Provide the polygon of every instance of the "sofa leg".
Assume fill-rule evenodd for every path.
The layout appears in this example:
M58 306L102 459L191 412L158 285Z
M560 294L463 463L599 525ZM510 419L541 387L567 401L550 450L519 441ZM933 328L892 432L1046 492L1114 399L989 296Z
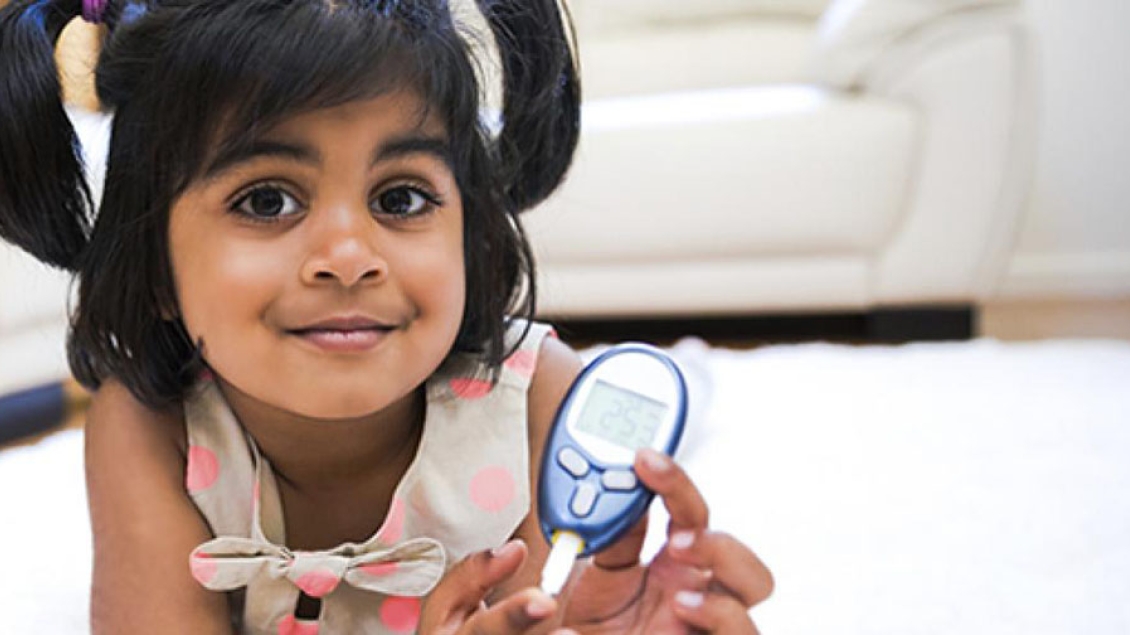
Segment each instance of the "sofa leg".
M977 335L976 308L971 305L948 305L889 308L847 313L767 314L716 316L617 317L595 318L564 318L542 317L553 322L564 340L579 347L628 339L648 341L659 344L670 344L685 336L695 335L717 344L742 346L753 344L825 340L858 343L897 343L915 341L967 340Z
M869 341L883 342L970 340L976 335L976 308L970 305L958 306L891 308L879 309L869 312L866 317L866 336Z
M72 379L68 379L22 390L12 393L0 395L0 448L7 444L29 441L55 430L85 410L90 400L90 394Z

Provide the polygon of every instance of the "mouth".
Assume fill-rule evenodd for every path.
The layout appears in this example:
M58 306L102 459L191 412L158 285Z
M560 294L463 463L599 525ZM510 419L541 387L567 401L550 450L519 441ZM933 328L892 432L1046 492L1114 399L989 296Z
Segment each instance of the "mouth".
M330 352L353 353L369 351L379 344L397 327L363 317L336 317L315 322L293 329L288 329L287 333L319 349Z

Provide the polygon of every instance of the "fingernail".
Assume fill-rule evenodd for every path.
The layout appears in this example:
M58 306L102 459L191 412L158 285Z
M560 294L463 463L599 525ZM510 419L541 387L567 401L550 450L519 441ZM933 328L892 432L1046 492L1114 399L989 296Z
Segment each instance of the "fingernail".
M511 553L518 548L519 540L515 539L504 544L493 548L489 551L492 557L499 557Z
M671 465L670 459L665 454L646 448L639 451L644 462L652 471L659 472L663 472L669 469Z
M672 534L669 539L669 544L676 549L683 550L689 549L694 544L695 536L693 532L688 530L682 530Z
M541 619L550 615L553 611L555 606L553 600L547 597L541 596L535 596L531 598L526 607L526 611L529 617L536 619Z
M702 593L689 591L680 591L675 594L675 601L684 607L693 609L702 606L704 601L704 597Z

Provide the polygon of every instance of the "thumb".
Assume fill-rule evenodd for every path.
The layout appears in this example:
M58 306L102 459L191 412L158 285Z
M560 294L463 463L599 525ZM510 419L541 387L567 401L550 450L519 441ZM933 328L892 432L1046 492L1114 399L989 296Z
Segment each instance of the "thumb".
M481 608L484 600L493 588L514 574L526 559L528 550L525 542L515 539L496 549L471 554L452 567L425 600L421 615L420 632L454 632L473 613Z

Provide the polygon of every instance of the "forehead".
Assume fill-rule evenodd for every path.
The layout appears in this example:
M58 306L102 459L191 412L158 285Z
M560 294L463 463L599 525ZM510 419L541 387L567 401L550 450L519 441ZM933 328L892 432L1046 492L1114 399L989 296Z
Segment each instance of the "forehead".
M432 155L454 171L451 147L444 122L426 102L410 91L395 91L381 95L282 116L273 124L241 130L229 125L232 130L227 136L221 136L208 153L199 172L199 179L208 182L223 175L230 169L264 156L285 156L306 162L321 163L328 152L360 150L372 154L372 161L421 152Z
M383 133L401 133L414 132L437 138L446 138L447 134L445 123L430 106L413 91L399 90L372 97L353 100L345 103L296 113L283 117L276 123L264 129L258 136L264 137L305 135L327 129L344 128L358 132Z
M285 130L303 127L314 114L332 110L344 117L350 109L336 108L407 90L419 98L401 100L401 124L444 138L452 156L463 157L478 140L480 95L473 66L459 34L448 24L443 28L409 29L400 21L370 10L351 9L327 12L322 2L297 0L291 3L270 3L267 12L284 20L254 19L209 20L201 26L203 36L173 48L162 60L162 89L151 92L157 101L142 110L149 133L145 142L154 158L155 172L168 176L161 185L163 195L170 201L196 181L207 176L219 157L236 153ZM218 2L208 5L227 15L250 3ZM457 159L449 164L461 173L467 161Z

